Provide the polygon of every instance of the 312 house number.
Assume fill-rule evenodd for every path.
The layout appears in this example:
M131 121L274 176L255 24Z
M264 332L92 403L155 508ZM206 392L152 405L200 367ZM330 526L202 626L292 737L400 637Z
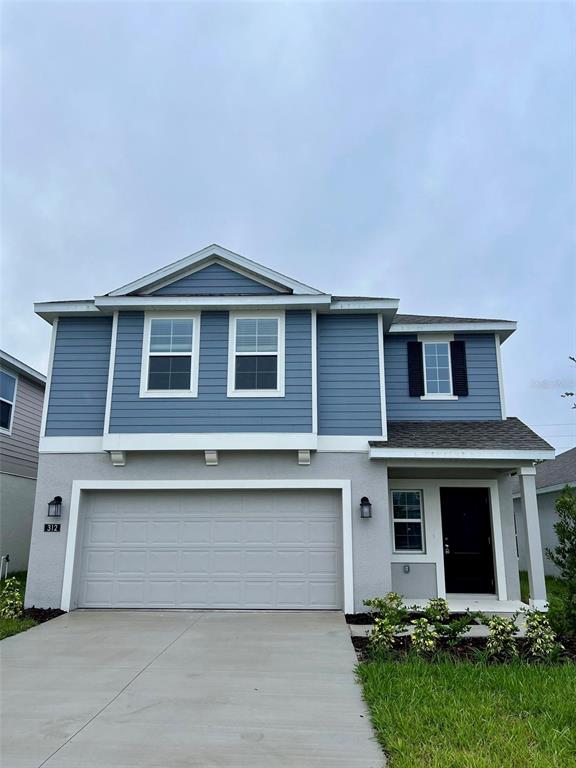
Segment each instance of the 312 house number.
M44 532L60 532L61 530L61 524L59 523L47 523L45 524L44 525Z

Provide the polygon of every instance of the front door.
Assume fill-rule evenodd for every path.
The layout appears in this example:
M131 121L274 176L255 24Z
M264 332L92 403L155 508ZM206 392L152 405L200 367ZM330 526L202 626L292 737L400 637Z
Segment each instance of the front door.
M447 593L491 594L495 592L494 570L489 488L472 488L446 487L440 489L445 571L445 585Z

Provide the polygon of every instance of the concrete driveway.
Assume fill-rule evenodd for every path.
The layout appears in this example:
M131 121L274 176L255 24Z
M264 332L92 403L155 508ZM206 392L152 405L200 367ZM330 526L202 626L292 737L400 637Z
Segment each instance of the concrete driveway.
M327 612L209 612L77 611L0 642L2 744L0 764L6 768L185 768L228 766L232 768L379 768L385 762L374 738L353 670L355 659L343 614Z

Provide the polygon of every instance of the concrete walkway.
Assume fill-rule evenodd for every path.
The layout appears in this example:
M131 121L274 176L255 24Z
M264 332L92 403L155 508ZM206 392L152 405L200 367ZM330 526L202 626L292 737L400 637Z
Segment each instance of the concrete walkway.
M1 732L0 764L8 768L208 768L224 766L234 768L380 768L385 762L374 738L353 670L356 661L343 615L329 612L193 612L77 611L0 642Z

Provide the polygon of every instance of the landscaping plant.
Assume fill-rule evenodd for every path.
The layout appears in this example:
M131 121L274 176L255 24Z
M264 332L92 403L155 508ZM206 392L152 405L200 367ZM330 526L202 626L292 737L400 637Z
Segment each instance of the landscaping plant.
M563 621L567 634L576 635L576 489L567 485L556 500L556 509L559 520L554 526L557 537L558 543L554 549L547 549L547 554L551 561L558 567L563 588Z
M18 580L12 576L4 580L0 585L0 618L7 619L15 619L21 616L23 608L23 603L20 591L20 586Z
M557 640L546 613L538 611L526 611L526 631L525 635L527 652L529 656L543 660L548 660L554 657L562 650L562 646Z
M423 617L412 621L414 628L411 637L411 643L414 650L421 655L427 655L432 653L436 650L439 634L426 617Z
M372 609L372 613L376 614L380 618L388 618L391 622L403 627L408 619L408 610L405 608L402 596L394 592L389 592L383 597L378 597L364 600L364 605Z
M518 627L516 624L517 612L510 618L506 618L499 616L493 616L488 619L489 636L487 642L486 648L488 655L504 659L515 658L518 654L518 649L515 636L518 632Z
M432 624L443 624L449 621L450 615L448 603L444 598L431 598L424 609L423 614Z

